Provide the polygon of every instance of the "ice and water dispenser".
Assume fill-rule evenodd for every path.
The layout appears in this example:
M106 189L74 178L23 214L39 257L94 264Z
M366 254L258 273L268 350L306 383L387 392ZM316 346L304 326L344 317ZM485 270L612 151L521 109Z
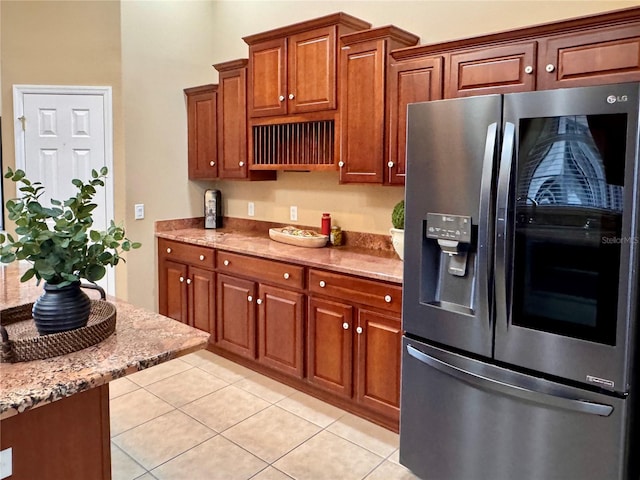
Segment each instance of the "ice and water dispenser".
M450 310L467 313L472 313L473 309L476 249L474 244L476 235L471 216L456 215L437 213L428 213L424 222L422 269L422 302Z

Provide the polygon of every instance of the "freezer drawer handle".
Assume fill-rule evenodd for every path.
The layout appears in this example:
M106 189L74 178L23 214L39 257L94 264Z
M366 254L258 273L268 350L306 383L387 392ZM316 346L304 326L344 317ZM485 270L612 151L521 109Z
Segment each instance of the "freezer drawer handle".
M423 363L441 372L482 389L490 389L507 395L542 404L584 413L608 417L613 411L613 407L609 405L596 403L576 398L569 398L552 395L525 388L521 386L508 384L501 381L470 372L425 354L411 345L407 345L407 351L409 355Z

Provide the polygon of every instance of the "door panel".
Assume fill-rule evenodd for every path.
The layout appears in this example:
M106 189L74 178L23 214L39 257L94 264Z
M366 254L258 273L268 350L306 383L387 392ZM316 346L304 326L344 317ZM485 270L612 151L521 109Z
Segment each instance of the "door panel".
M187 286L186 282L187 274L187 266L182 264L166 260L161 262L160 283L161 287L165 281L166 289L166 295L160 298L160 313L174 319L184 323L188 323L188 313Z
M304 376L303 363L304 336L303 327L304 295L272 286L260 285L259 297L261 302L258 312L258 358L260 362L299 378Z
M218 173L221 178L247 178L247 161L246 84L246 68L239 68L219 73L218 119L220 119L218 126Z
M249 70L250 74L249 89L249 116L254 118L275 115L283 115L287 113L287 99L279 100L286 95L287 76L286 67L286 38L281 38L250 46L250 63Z
M493 326L490 308L490 290L488 284L492 267L492 247L491 200L492 178L501 113L501 97L493 95L415 104L408 105L407 180L405 220L405 242L404 279L415 279L404 283L403 326L405 331L433 341L489 357L492 353ZM440 231L446 234L450 229L435 224L436 220L453 220L462 222L453 231L464 224L468 235L451 254L432 236ZM443 138L464 138L464 141L442 142Z
M215 276L214 272L194 267L189 267L189 277L191 281L189 285L189 302L190 318L189 322L191 326L210 333L214 334L215 296Z
M629 389L629 332L635 319L636 303L632 290L637 283L632 269L626 266L637 264L637 248L631 239L638 238L638 226L634 209L639 203L637 186L638 132L637 114L640 88L636 83L506 95L505 100L506 144L515 148L503 150L497 196L496 295L496 359L537 371L622 392Z
M221 347L238 354L251 358L255 358L255 284L249 281L219 274L217 278L216 288L217 292L217 304L216 341Z
M307 376L310 382L320 387L346 397L350 397L352 392L352 348L353 306L311 297L309 300L308 331L307 347L308 346Z

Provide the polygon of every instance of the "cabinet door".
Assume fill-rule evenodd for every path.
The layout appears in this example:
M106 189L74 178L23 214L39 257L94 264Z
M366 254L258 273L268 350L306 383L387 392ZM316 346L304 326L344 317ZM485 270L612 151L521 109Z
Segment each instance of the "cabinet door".
M189 298L189 324L194 327L210 333L214 333L215 303L215 276L214 272L195 267L189 267L189 282L188 286Z
M224 178L246 178L248 170L247 159L246 84L246 67L219 73L219 85L218 116L220 120L218 128L218 141L219 177Z
M587 33L574 33L551 37L541 41L541 48L538 89L547 89L640 81L640 24L630 26L595 29Z
M391 65L388 77L388 106L389 118L388 122L389 134L388 161L385 171L385 183L393 185L403 185L405 181L406 169L406 140L407 122L407 104L442 99L442 57L427 57L415 60L395 62Z
M218 177L217 156L217 125L216 121L217 109L217 86L212 85L210 89L193 93L187 93L188 131L188 174L190 179L212 179Z
M451 53L448 60L447 77L445 83L445 98L450 98L490 94L497 94L528 91L534 90L536 85L536 42L527 42Z
M261 363L301 379L304 375L303 368L303 321L304 295L272 286L260 285L259 291L258 326L258 358Z
M358 324L356 328L356 397L357 401L378 412L397 420L399 415L400 377L401 347L402 334L400 317L378 313L360 308L358 314Z
M287 43L288 71L288 88L286 92L288 103L288 114L336 109L336 26L330 26L290 36Z
M287 110L286 89L287 91L286 37L251 45L249 49L249 72L250 77L248 99L249 97L248 112L251 118L286 114Z
M384 139L384 100L386 44L383 40L358 43L340 51L341 97L341 134L340 183L383 183Z
M308 350L307 375L309 382L326 390L345 397L351 397L352 391L352 347L353 307L349 305L311 297L309 301L307 346Z
M230 351L249 358L255 358L255 286L253 282L224 275L218 273L216 286L217 294L216 341L217 345Z
M188 323L188 299L186 278L187 280L187 265L163 259L160 261L159 284L159 290L160 294L159 303L159 313L184 323Z

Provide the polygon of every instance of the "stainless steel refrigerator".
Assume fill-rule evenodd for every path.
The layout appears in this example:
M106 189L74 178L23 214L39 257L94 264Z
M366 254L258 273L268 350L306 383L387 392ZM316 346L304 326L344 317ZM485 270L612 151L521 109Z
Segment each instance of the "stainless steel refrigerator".
M636 366L639 223L639 84L612 85L444 100L408 105L402 376L400 438L400 462L426 480L601 480L639 478L632 448L637 447L634 420L638 383Z

